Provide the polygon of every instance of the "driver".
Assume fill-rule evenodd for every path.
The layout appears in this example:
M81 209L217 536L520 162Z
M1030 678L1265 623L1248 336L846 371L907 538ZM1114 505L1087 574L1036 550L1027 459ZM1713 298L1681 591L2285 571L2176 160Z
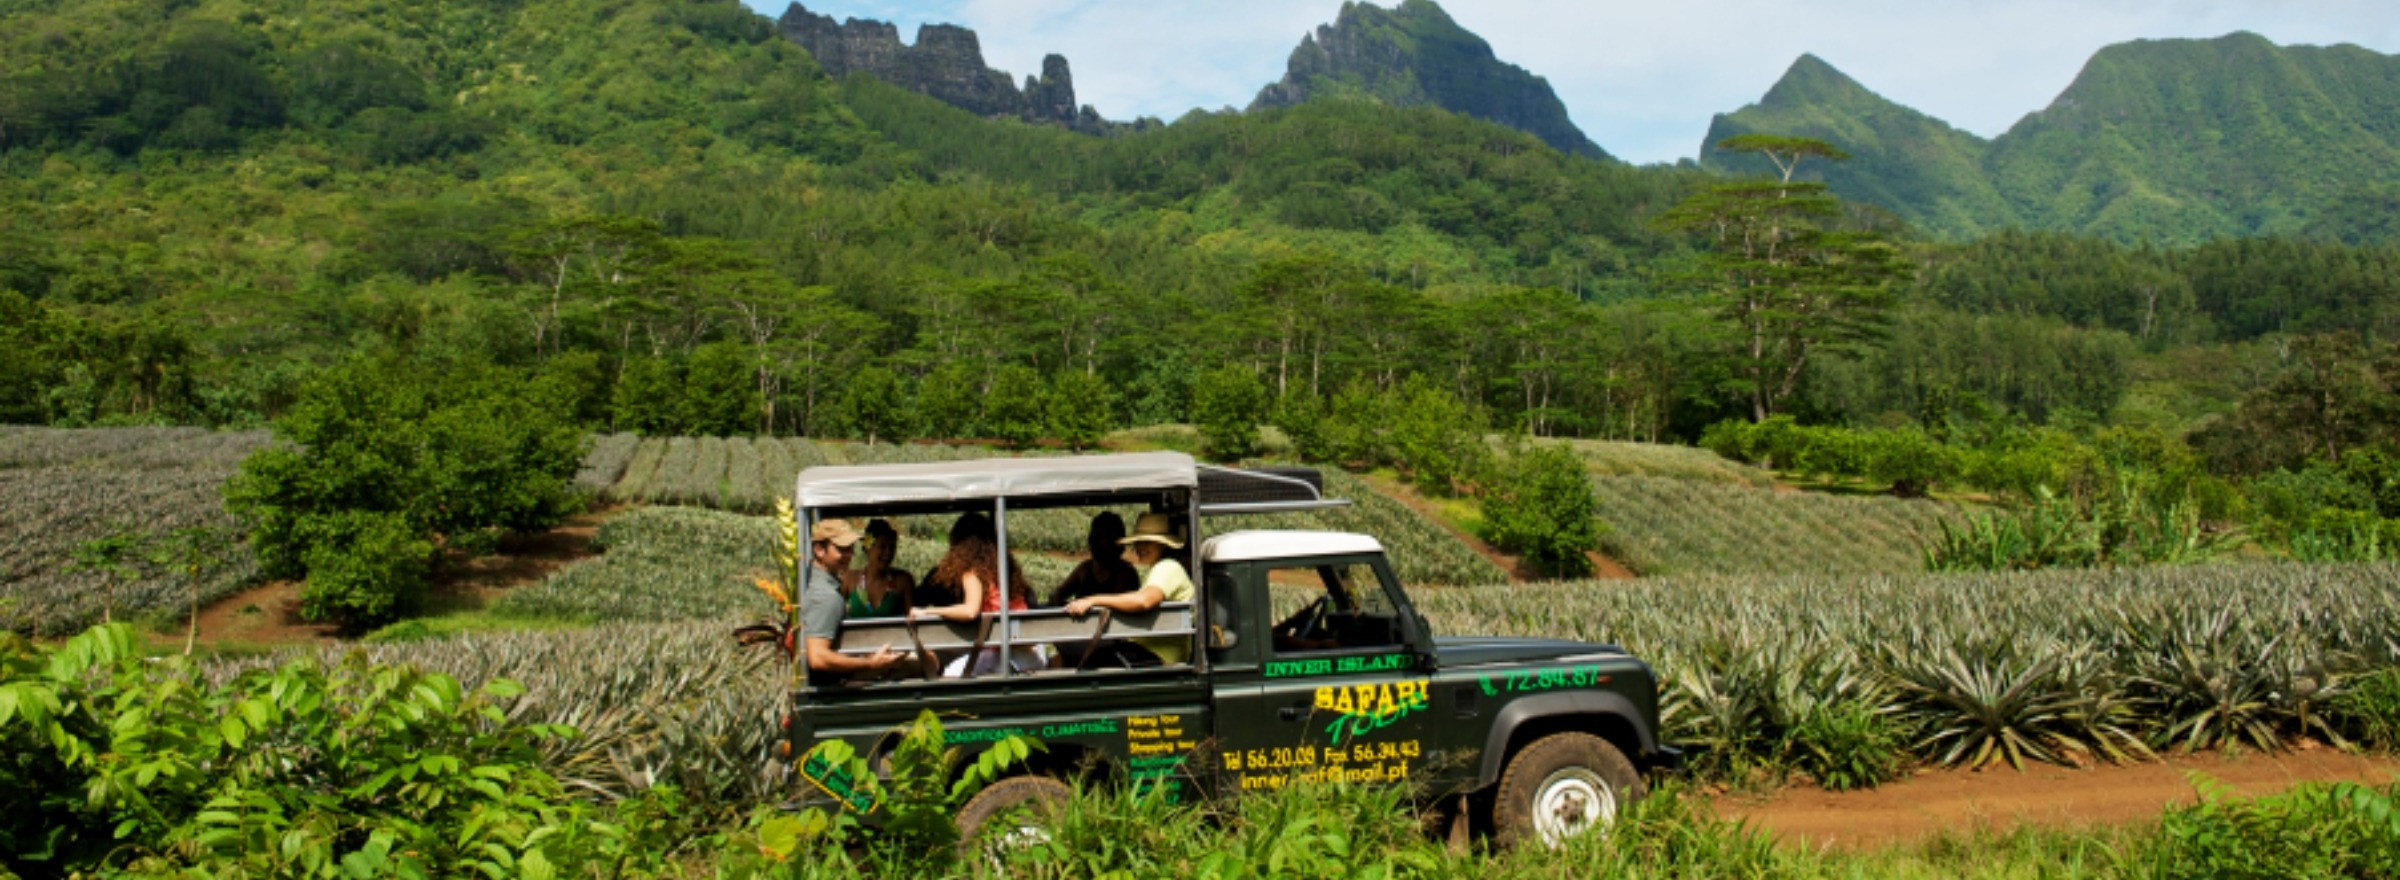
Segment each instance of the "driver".
M1330 607L1331 593L1310 604L1304 606L1291 616L1271 627L1274 649L1281 652L1331 650L1340 648L1341 644L1335 635L1328 633L1319 638L1305 637L1302 632L1314 632L1320 617Z
M1180 550L1185 546L1167 513L1147 513L1139 517L1132 533L1117 542L1133 550L1136 568L1141 574L1141 587L1132 592L1076 598L1064 606L1069 616L1082 617L1095 608L1107 608L1118 613L1147 612L1166 602L1191 602L1196 588L1182 564L1167 555L1167 550ZM1163 636L1128 640L1122 649L1130 665L1172 665L1187 662L1190 645L1188 637Z

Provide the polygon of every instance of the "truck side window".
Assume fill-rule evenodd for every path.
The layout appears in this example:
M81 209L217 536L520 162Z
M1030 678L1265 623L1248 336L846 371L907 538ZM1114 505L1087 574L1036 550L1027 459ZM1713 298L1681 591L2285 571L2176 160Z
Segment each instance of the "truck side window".
M1399 643L1394 606L1374 567L1367 565L1353 564L1270 569L1268 580L1274 622L1272 629L1276 654L1334 651L1387 646Z

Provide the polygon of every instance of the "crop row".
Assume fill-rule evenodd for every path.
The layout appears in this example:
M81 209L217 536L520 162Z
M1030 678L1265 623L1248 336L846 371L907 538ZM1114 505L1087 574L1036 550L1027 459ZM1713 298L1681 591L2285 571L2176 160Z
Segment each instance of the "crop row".
M148 427L77 429L0 426L0 469L35 468L73 466L119 470L182 470L196 468L229 470L270 440L266 431L221 432L189 427Z
M221 487L245 456L269 442L265 432L223 433L184 428L85 429L8 428L0 431L0 629L42 635L70 633L99 620L107 603L118 618L174 616L187 608L191 595L185 576L127 554L130 575L110 589L107 575L73 565L77 548L121 532L151 539L181 528L202 527L231 533L236 526L222 504ZM199 592L202 604L230 595L256 575L256 563L245 548L235 547L229 559L202 572Z
M1727 459L1707 449L1675 445L1587 439L1558 440L1574 450L1590 472L1597 476L1633 476L1666 477L1769 488L1774 482L1773 474L1765 470Z
M634 438L627 434L600 438L587 458L578 482L603 488L607 497L622 501L702 507L763 514L772 510L774 498L789 497L798 471L823 464L873 464L964 460L989 456L982 448L915 444L862 444L814 441L806 438Z
M1592 478L1600 516L1611 530L1604 540L1609 553L1645 575L1680 574L1899 574L1923 569L1923 547L1956 508L1937 501L1779 491L1718 482L1650 476L1603 476Z

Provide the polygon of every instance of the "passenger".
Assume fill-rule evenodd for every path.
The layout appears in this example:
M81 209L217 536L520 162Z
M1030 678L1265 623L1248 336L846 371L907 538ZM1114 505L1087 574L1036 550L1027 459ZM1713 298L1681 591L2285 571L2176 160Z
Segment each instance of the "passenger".
M1140 573L1123 556L1125 548L1118 543L1127 535L1122 517L1114 512L1101 512L1092 520L1087 533L1088 559L1077 566L1052 594L1047 605L1055 608L1085 597L1133 592L1141 587Z
M1070 601L1064 608L1071 616L1082 617L1098 606L1122 613L1135 613L1153 610L1164 602L1190 602L1196 589L1183 564L1168 556L1168 550L1181 550L1184 545L1169 515L1151 512L1138 518L1133 534L1118 541L1134 550L1136 565L1143 571L1140 589L1114 595L1091 596ZM1189 656L1189 637L1164 636L1126 640L1121 649L1130 666L1184 664Z
M928 569L911 592L910 604L912 608L925 608L959 604L962 599L959 583L943 580L941 562L937 562L935 567ZM960 516L953 524L948 534L947 547L943 561L971 534L996 534L987 516L977 512L969 512Z
M1001 608L996 533L971 528L961 541L953 546L933 575L937 580L960 585L960 602L948 605L916 608L911 617L921 620L937 619L958 622L974 622L981 615L998 613ZM1030 587L1024 579L1023 569L1011 559L1007 607L1013 611L1028 611ZM1013 649L1009 662L1021 672L1047 666L1047 648L1038 645ZM973 675L982 675L998 669L999 650L992 645L973 658ZM956 677L967 672L969 657L960 657L945 668L945 677Z
M899 540L897 532L888 520L877 518L867 525L864 542L867 548L865 569L846 579L847 616L851 618L886 618L907 616L915 580L910 574L892 567Z
M892 668L907 656L884 645L874 654L863 658L843 655L835 647L847 603L840 590L841 577L848 567L860 536L842 519L828 519L816 523L811 532L811 561L800 601L807 666L813 677L881 672Z

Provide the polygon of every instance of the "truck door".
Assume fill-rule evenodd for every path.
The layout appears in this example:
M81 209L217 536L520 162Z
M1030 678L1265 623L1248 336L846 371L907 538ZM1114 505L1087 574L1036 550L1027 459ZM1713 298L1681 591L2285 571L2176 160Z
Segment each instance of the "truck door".
M1260 642L1254 682L1224 681L1218 689L1217 727L1220 744L1224 791L1275 789L1295 779L1406 783L1420 777L1430 720L1438 716L1422 655L1408 645L1395 592L1376 557L1330 557L1254 564L1253 578L1263 576L1265 589L1252 591L1245 636Z

